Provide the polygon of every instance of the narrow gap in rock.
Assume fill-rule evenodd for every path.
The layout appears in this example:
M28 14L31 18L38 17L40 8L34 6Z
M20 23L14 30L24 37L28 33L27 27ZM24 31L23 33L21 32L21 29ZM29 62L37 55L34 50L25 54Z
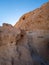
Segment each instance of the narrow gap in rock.
M25 16L24 15L23 20L25 20Z
M21 36L22 37L23 37L22 33Z
M21 52L19 50L18 45L16 49L16 50L18 53L19 54L18 58L19 60L21 56Z
M14 65L14 58L12 58L11 63L13 65Z
M38 36L38 38L45 38L42 36Z
M14 41L11 41L11 45L13 42Z

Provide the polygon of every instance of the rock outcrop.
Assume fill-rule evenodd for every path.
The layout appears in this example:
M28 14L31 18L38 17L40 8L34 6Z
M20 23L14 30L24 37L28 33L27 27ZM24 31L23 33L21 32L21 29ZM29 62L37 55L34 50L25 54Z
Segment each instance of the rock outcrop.
M28 31L38 30L36 29L41 30L49 30L49 2L47 2L47 3L43 5L39 8L37 8L37 9L33 11L23 15L20 19L15 25L16 28L20 28Z
M39 30L31 32L27 31L26 33L26 31L17 29L12 26L12 28L10 24L9 26L9 23L7 27L5 23L5 26L3 27L4 26L0 27L0 65L49 65L49 31L45 31L41 30L39 32Z
M32 65L32 59L30 55L30 52L28 48L29 48L27 44L28 43L28 39L26 34L25 31L21 30L19 30L8 24L5 24L5 22L1 28L0 26L0 65L27 65L28 64L29 65L31 63Z
M37 9L32 12L28 13L21 17L18 23L16 23L14 27L10 24L4 23L3 26L0 26L0 65L49 65L49 13L48 15L49 11L49 7L48 9L49 5L49 2L45 4L41 7Z
M1 47L3 43L4 46L4 44L13 43L17 40L14 39L18 39L17 36L18 35L20 37L19 33L20 35L20 30L18 30L11 25L9 24L4 23L2 27L0 27L0 45Z

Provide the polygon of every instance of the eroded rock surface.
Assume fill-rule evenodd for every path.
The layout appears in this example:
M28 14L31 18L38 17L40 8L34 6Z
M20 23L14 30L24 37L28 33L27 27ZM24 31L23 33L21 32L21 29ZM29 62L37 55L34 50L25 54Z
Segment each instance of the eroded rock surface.
M38 30L36 29L41 30L49 30L49 2L46 3L39 8L37 8L37 9L33 11L23 15L20 19L15 25L16 28L18 28L30 31L33 30Z
M27 31L15 29L12 25L12 28L11 25L8 24L8 27L6 23L6 25L3 25L6 27L1 26L3 27L0 27L0 65L49 65L49 46L48 48L49 40L49 31L45 31L41 30L39 32L39 30L28 32L30 31L25 32Z
M32 65L32 59L30 55L30 51L29 51L27 43L28 43L28 39L26 34L25 31L16 29L12 26L11 28L11 25L7 24L5 24L1 27L0 28L0 65L26 65L31 63Z
M3 26L0 26L0 65L49 65L49 18L48 20L49 13L48 15L49 11L49 7L48 9L49 3L49 2L45 4L41 7L42 8L37 9L32 12L31 11L28 15L28 13L24 15L24 18L23 16L21 20L20 18L20 23L18 22L15 26L14 28L12 25L5 23L4 22ZM39 20L42 22L38 23L36 23L40 21L36 21ZM31 24L34 22L35 25ZM39 17L40 14L40 19ZM36 13L37 11L37 15ZM48 26L47 24L48 22ZM35 19L36 17L36 20ZM40 24L42 25L39 25Z

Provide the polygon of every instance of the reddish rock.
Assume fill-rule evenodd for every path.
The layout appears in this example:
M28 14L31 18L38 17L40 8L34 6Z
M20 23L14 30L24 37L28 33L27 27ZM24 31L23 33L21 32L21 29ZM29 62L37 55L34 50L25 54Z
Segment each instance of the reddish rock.
M35 9L35 10L23 15L20 19L15 25L14 27L23 29L28 31L37 30L37 29L40 30L49 30L49 2L47 2L47 3L43 5L39 8Z
M3 26L0 26L0 65L49 65L49 13L48 15L49 11L49 7L48 9L49 5L49 2L45 4L44 5L37 9L32 12L30 12L26 14L21 17L18 23L16 23L14 27L10 24L4 23Z

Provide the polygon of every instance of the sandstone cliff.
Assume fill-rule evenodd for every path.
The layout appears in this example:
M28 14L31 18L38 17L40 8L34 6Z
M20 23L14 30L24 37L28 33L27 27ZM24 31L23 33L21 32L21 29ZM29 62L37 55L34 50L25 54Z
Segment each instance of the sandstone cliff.
M15 25L16 28L20 28L26 30L31 30L29 31L40 29L45 30L49 30L49 2L43 5L39 8L37 8L37 9L33 11L23 15L20 19Z
M0 65L25 65L29 64L27 65L32 64L32 57L31 59L29 48L27 44L28 43L28 39L26 34L25 31L14 28L12 25L8 24L5 24L5 22L1 28L0 26Z
M14 27L10 24L4 23L3 26L0 26L0 65L49 65L49 7L48 9L49 5L49 2L45 4L41 7L37 9L32 12L26 14L21 17L18 23L16 23Z

